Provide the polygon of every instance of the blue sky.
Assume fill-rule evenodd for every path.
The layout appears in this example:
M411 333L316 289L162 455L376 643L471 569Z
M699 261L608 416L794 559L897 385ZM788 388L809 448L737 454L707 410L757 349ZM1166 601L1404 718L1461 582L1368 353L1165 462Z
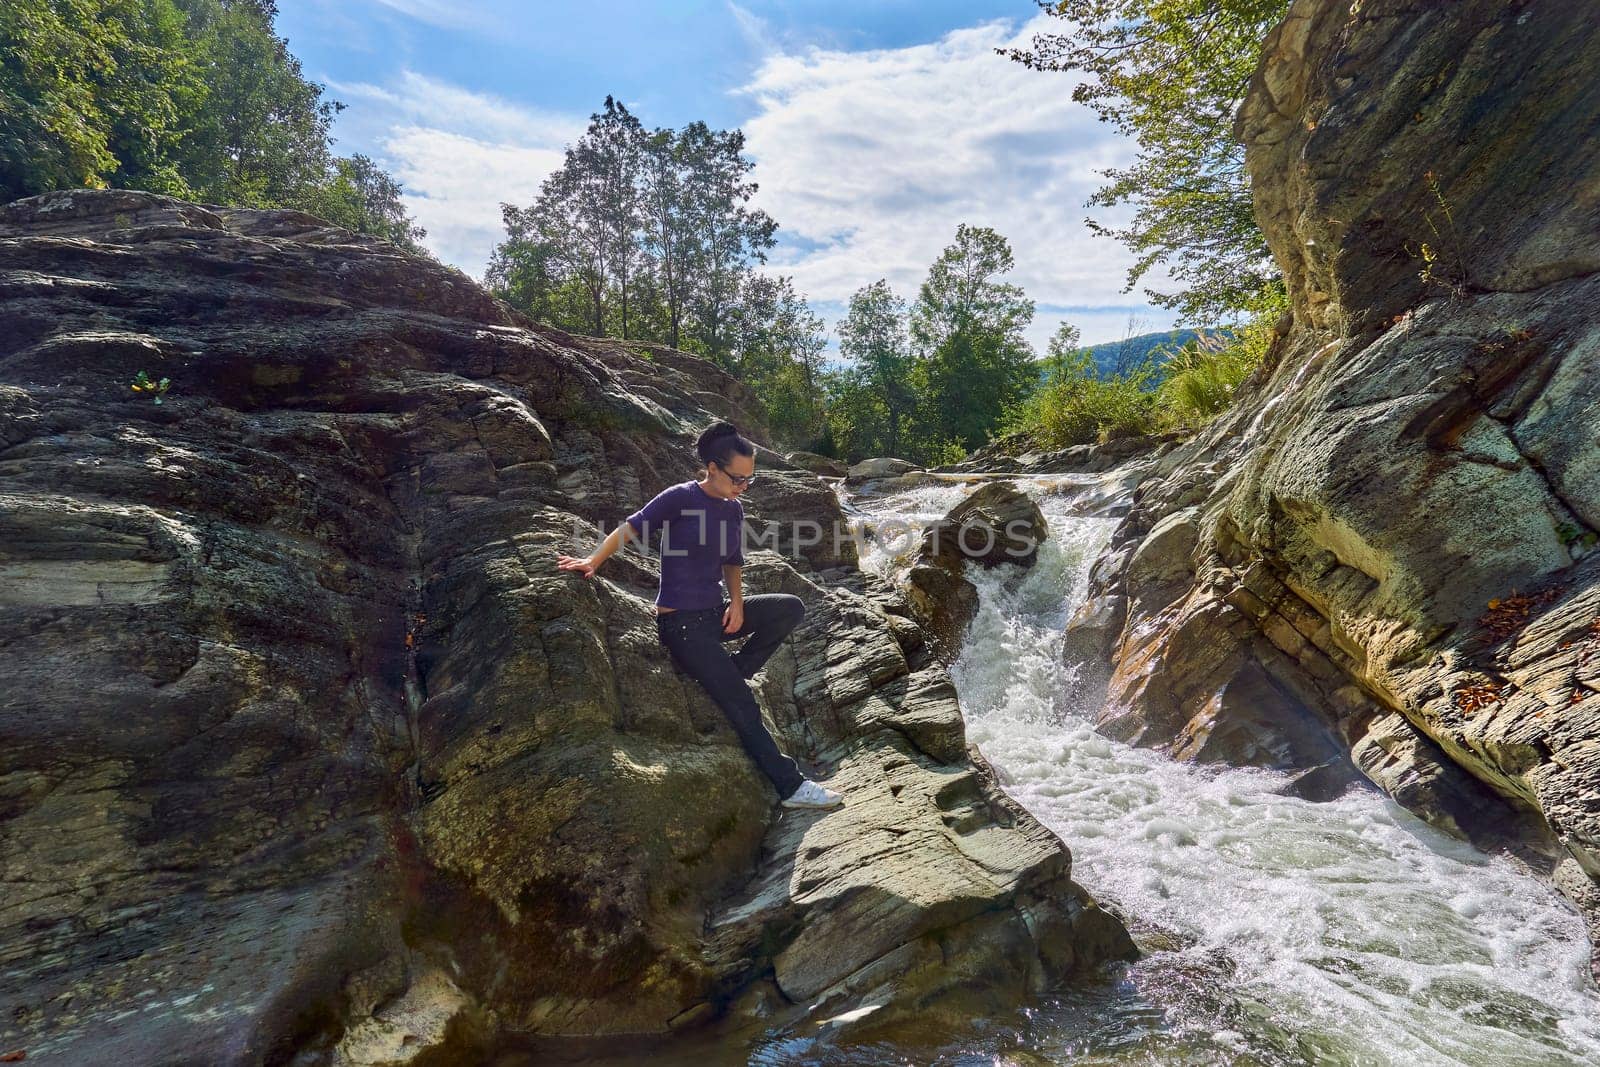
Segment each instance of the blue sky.
M1070 98L1073 82L1068 75L1030 72L992 52L1055 26L1028 0L740 0L676 0L670 3L615 2L453 3L446 0L280 0L279 28L309 75L347 105L334 126L340 152L365 152L381 161L406 185L408 207L430 233L426 243L442 258L479 277L500 230L499 202L527 203L609 92L651 126L679 126L696 119L745 130L760 189L757 202L778 220L780 241L767 269L791 275L832 328L852 291L885 276L907 300L959 222L991 226L1009 238L1017 260L1012 276L1039 305L1030 338L1040 350L1060 321L1073 322L1089 344L1171 326L1170 313L1149 306L1141 292L1121 293L1130 256L1113 241L1090 235L1082 223L1101 169L1127 162L1132 148Z

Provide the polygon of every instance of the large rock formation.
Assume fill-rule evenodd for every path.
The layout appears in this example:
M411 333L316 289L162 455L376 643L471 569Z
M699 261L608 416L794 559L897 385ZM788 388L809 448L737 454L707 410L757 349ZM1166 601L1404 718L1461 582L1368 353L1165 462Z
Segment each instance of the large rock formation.
M786 521L773 550L751 554L747 587L797 593L811 609L802 630L764 672L763 701L784 741L851 798L837 813L774 815L773 796L699 686L675 674L653 637L653 560L626 552L588 581L554 567L659 489L692 473L691 433L716 414L751 424L754 398L705 363L668 350L588 340L528 326L460 274L295 213L218 210L136 193L82 192L43 196L0 209L0 724L0 1045L42 1063L392 1063L517 1031L545 1035L667 1032L716 1019L765 1025L850 1011L858 1020L989 1006L1131 949L1125 931L1073 884L1063 844L1007 800L966 745L955 693L896 597L855 570L850 541L797 535L789 519L836 520L838 503L823 483L764 450L751 518ZM129 388L140 372L169 386L163 397Z
M1583 5L1299 0L1272 36L1239 117L1259 218L1288 280L1294 312L1236 408L1193 441L1156 461L1097 576L1101 609L1119 619L1107 727L1191 757L1317 769L1324 785L1336 788L1353 760L1368 777L1425 817L1477 840L1523 846L1596 920L1600 909L1600 556L1593 552L1600 518L1600 247L1595 244L1600 176L1600 24Z

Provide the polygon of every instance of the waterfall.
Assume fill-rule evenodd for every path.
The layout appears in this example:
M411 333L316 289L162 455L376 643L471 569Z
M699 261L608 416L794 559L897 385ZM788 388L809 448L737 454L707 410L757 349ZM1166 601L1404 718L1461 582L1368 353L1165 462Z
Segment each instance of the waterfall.
M1064 624L1084 597L1088 569L1110 536L1115 519L1094 517L1084 503L1088 478L1018 479L1040 502L1053 531L1031 571L970 569L981 602L953 671L971 738L1000 771L1008 792L1067 842L1074 856L1074 879L1148 933L1148 954L1111 982L1053 998L1001 1033L977 1034L954 1055L962 1062L1013 1062L1011 1052L1026 1053L1026 1062L1473 1065L1545 1067L1594 1063L1600 1049L1600 999L1588 974L1588 949L1581 919L1550 885L1507 858L1489 856L1430 827L1372 788L1355 787L1336 800L1317 804L1286 795L1287 776L1278 772L1185 764L1099 736L1078 686L1078 668L1062 661ZM843 492L846 506L878 522L931 522L973 488L942 481L887 495ZM862 565L892 578L909 560L870 547Z

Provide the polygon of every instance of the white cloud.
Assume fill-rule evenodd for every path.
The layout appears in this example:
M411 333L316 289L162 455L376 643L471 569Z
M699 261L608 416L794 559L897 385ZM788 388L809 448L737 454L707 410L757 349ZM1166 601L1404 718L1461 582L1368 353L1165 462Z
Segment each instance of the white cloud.
M485 140L561 144L579 137L587 119L535 110L491 94L477 92L407 69L383 86L366 83L328 83L332 94L346 102L358 101L375 110L387 112L381 117L390 125L397 121L444 129Z
M499 203L531 204L543 179L561 163L565 146L580 137L588 118L539 111L406 70L385 85L358 83L329 85L334 95L347 102L360 101L360 127L341 119L341 137L355 142L376 144L382 162L404 186L406 207L429 233L423 243L442 259L480 278L494 244L503 236Z
M1144 305L1143 295L1121 293L1131 256L1114 241L1092 235L1083 224L1088 196L1103 182L1097 172L1129 161L1133 147L1070 98L1073 84L1068 75L1037 73L994 53L994 48L1026 43L1036 31L1055 28L1042 17L1019 30L1001 21L953 31L934 43L896 49L772 51L741 90L758 110L743 126L761 188L756 201L778 220L790 246L776 250L772 267L795 276L798 287L819 302L844 302L853 290L885 276L901 295L911 299L932 261L962 222L992 227L1009 239L1016 256L1013 280L1041 304L1097 309L1039 313L1030 338L1040 350L1063 318L1081 326L1086 343L1122 338L1132 307ZM1160 309L1136 311L1148 330L1166 329L1172 317Z
M397 179L405 186L404 204L428 233L424 243L441 258L480 278L492 247L504 236L500 207L502 201L523 205L533 202L543 178L562 163L562 149L483 141L449 131L415 126L396 129L384 145Z
M757 50L765 52L775 47L769 24L763 19L731 0L727 0L726 6L743 38Z
M482 16L469 5L449 0L374 0L377 4L426 23L445 28L487 28Z
M928 45L865 51L804 47L775 39L770 27L731 1L729 13L767 53L740 93L755 111L743 126L761 188L756 200L779 221L784 245L775 251L768 268L792 275L833 327L852 291L883 276L908 300L960 221L992 227L1010 239L1018 264L1011 278L1042 306L1029 337L1040 351L1063 318L1079 326L1087 343L1121 339L1133 314L1140 331L1165 329L1172 316L1121 290L1130 258L1117 242L1091 235L1083 225L1086 199L1103 181L1096 172L1128 161L1132 148L1072 99L1069 76L1031 72L992 51L1027 39L1047 22L1015 29L1001 21L955 31ZM443 259L479 277L502 232L499 203L531 204L543 179L560 164L563 148L581 136L588 116L543 111L404 69L383 83L331 83L331 94L354 105L340 116L339 133L344 144L366 145L405 186L407 207L429 231L425 243Z

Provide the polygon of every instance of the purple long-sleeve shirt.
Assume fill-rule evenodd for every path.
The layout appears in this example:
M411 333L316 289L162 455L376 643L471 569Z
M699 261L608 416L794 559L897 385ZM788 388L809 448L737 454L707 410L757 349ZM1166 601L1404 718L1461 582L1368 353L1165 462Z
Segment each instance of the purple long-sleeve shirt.
M721 566L742 564L743 507L737 500L712 497L694 480L666 488L626 520L647 544L659 530L661 537L661 579L656 604L680 610L699 610L721 606Z

